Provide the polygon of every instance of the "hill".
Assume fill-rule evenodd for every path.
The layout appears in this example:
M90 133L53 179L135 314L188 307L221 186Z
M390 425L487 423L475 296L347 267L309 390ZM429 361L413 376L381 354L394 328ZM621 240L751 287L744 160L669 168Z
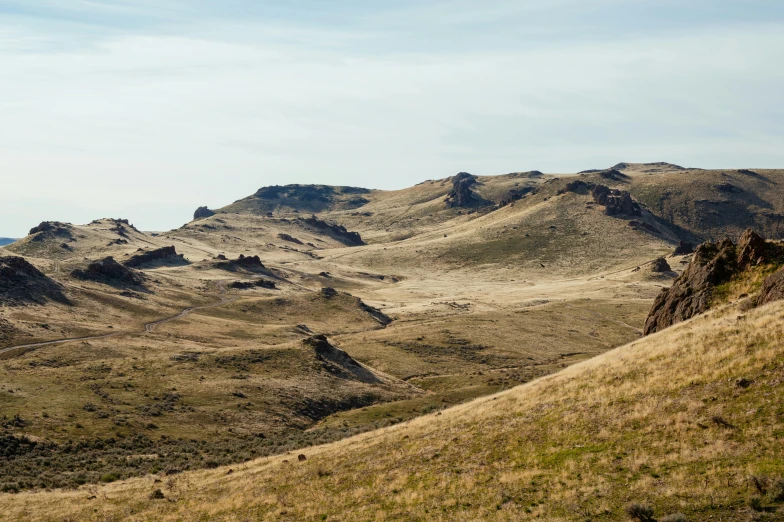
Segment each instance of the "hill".
M548 175L535 171L484 177L463 173L396 191L370 191L341 187L292 186L260 191L235 208L199 209L197 219L169 232L146 233L124 219L100 219L85 225L43 221L25 238L3 249L11 267L25 265L28 281L12 281L0 306L0 405L6 417L0 424L0 490L13 491L80 486L163 473L167 476L227 464L238 466L261 456L277 455L398 424L550 375L640 338L657 294L666 311L682 292L664 290L712 270L684 270L702 223L688 216L714 216L714 233L733 233L738 215L724 209L744 207L751 218L776 209L781 171L764 171L765 183L743 185L744 193L724 191L732 205L705 212L701 205L669 217L644 197L668 190L696 198L718 173L664 164L623 164L573 175ZM754 256L754 270L711 282L709 307L767 289L776 297L782 285L766 287L768 278L781 278L777 259L761 266ZM724 243L700 258L713 267L713 254L745 257L745 248ZM40 298L23 300L24 284L41 289ZM654 322L662 328L690 315L678 314Z
M80 491L27 493L0 497L3 512L15 520L47 518L53 513L82 520L172 520L177 519L268 520L457 520L538 518L548 520L629 520L625 510L635 503L650 507L657 517L682 513L687 520L720 520L776 519L784 509L784 463L776 456L784 428L783 398L784 366L784 303L778 302L742 314L731 307L717 310L523 386L397 426L294 454L259 460L246 465L172 476L160 482L153 476Z

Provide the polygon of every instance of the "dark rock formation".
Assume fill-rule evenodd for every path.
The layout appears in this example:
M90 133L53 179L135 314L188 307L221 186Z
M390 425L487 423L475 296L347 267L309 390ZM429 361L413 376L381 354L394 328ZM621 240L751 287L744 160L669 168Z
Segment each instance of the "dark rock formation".
M194 213L193 219L196 220L206 218L215 215L215 212L211 210L206 206L198 207Z
M253 256L245 256L240 254L238 258L234 260L229 260L221 254L217 257L221 260L213 264L214 268L235 272L241 269L247 270L253 272L266 271L266 268L257 255Z
M535 194L537 191L536 187L529 186L525 186L518 189L514 189L510 190L506 196L501 199L498 206L502 207L510 204L523 198L529 194Z
M709 310L712 293L716 286L726 283L746 269L762 264L777 261L784 253L782 247L767 242L750 229L744 232L736 245L729 238L717 243L706 242L698 247L685 271L674 281L673 286L662 291L657 297L645 323L644 331L646 335L655 332ZM767 303L771 299L768 295L776 295L776 282L772 281L767 288L763 285Z
M599 204L605 206L605 213L609 216L641 216L642 212L640 206L632 198L628 192L612 189L604 185L596 185L592 191L593 198Z
M653 261L651 267L651 271L655 273L663 273L670 272L671 268L665 258L660 257Z
M716 189L721 192L733 194L739 193L744 191L742 189L731 184L727 182L716 185Z
M334 288L330 287L323 287L320 292L322 296L326 298L330 298L336 296L338 293Z
M141 286L145 280L143 275L117 262L111 256L100 260L91 262L86 269L76 269L71 274L73 277L84 280L89 280L101 282L114 286Z
M468 208L483 205L488 203L471 190L471 186L477 183L476 177L466 172L461 172L452 178L453 187L448 194L445 201L447 208Z
M276 235L279 239L301 245L305 244L300 240L286 233L280 233Z
M683 255L690 254L694 252L694 247L692 243L687 241L679 241L678 245L674 251L674 255Z
M766 262L770 255L772 254L770 246L763 238L751 229L746 229L738 241L738 256L737 261L739 269L743 269Z
M30 240L35 241L42 241L48 238L54 238L67 239L73 241L75 240L72 233L73 228L71 224L54 221L54 222L45 221L40 223L37 227L32 228L29 232L29 235L35 236Z
M574 180L567 183L564 188L559 190L557 194L562 194L568 192L580 194L587 194L596 186L592 183L583 181L584 180Z
M620 182L626 182L631 179L629 175L624 174L617 170L613 169L604 170L599 172L599 176L605 179Z
M174 265L180 265L189 263L184 258L182 254L177 254L174 246L168 246L148 251L141 249L134 255L122 263L127 267L138 268L148 264L155 263Z
M784 268L782 268L773 274L767 277L764 281L756 305L761 306L774 301L784 299Z
M344 226L337 224L331 224L325 221L318 219L314 214L310 217L302 220L303 223L321 232L325 232L332 237L345 244L352 246L366 245L359 233L347 230Z
M266 289L276 289L276 286L274 282L262 279L252 281L236 281L230 284L230 288L237 289L265 288Z
M365 303L360 299L358 299L358 304L361 309L368 314L381 325L385 327L391 323L393 319L378 309L369 305Z
M355 379L365 383L373 384L382 382L371 371L361 365L344 351L330 344L326 336L322 335L316 335L303 340L304 344L310 347L315 351L317 359L321 361L325 369L338 377L346 379Z
M7 256L0 258L0 305L18 306L28 304L44 304L49 300L65 304L71 304L63 292L62 286L41 272L22 257Z

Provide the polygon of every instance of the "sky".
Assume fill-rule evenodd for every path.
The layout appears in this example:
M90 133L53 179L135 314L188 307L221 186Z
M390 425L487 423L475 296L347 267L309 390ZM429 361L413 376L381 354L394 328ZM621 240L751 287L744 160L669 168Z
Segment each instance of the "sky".
M702 168L784 168L784 3L780 0L296 0L0 0L0 236L21 237L43 219L82 223L103 217L127 218L144 230L167 230L189 221L196 206L219 208L270 184L314 183L396 189L463 171L484 175L533 170L562 174L628 162L664 161Z

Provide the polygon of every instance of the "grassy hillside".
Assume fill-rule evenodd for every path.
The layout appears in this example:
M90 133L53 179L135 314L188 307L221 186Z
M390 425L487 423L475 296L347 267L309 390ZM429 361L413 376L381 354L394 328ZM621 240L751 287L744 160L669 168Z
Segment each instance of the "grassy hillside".
M658 518L682 512L688 520L778 520L784 511L784 459L780 450L784 431L784 302L742 313L730 307L718 310L512 390L390 428L304 451L305 461L292 454L216 470L134 480L72 492L42 492L0 496L0 510L8 520L46 519L113 520L510 520L628 520L626 509L632 502L650 506Z

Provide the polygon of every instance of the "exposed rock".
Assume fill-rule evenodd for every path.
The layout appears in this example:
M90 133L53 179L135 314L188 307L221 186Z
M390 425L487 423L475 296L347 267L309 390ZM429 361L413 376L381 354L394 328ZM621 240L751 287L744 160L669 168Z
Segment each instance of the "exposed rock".
M605 207L605 213L609 216L621 215L624 216L641 216L642 214L640 206L632 198L628 192L612 189L604 185L596 185L593 189L592 194L595 201Z
M518 189L514 189L510 190L506 196L500 201L499 206L502 207L510 204L523 198L529 194L534 194L538 191L535 187L529 186L525 186Z
M241 269L256 272L266 270L258 255L252 256L245 256L240 254L238 258L234 260L227 260L225 256L219 255L217 259L223 259L213 264L214 268L235 272Z
M471 186L477 183L476 177L466 172L461 172L452 178L453 186L445 201L448 208L467 208L487 203L481 197L471 190Z
M389 325L393 320L392 318L385 314L380 310L365 303L360 299L358 299L358 304L362 310L366 312L376 321L383 326Z
M279 239L297 244L301 245L305 244L302 241L286 233L280 233L276 235Z
M322 296L326 298L330 298L336 296L338 293L334 288L330 287L323 287L320 292Z
M184 258L182 254L177 254L174 246L169 246L147 251L140 249L137 251L138 253L122 263L127 267L138 268L151 263L170 264L180 265L189 263Z
M769 257L772 253L767 242L759 235L751 229L746 229L738 241L738 266L741 270L751 266L763 263L768 261Z
M761 306L768 303L779 300L784 299L784 268L782 268L773 274L767 277L764 281L756 305Z
M52 222L46 221L41 223L36 227L32 228L29 232L29 235L35 236L30 241L43 241L44 239L56 237L62 239L67 239L71 241L75 240L72 233L73 227L71 224L54 221Z
M670 272L671 268L667 261L663 257L659 257L652 263L651 267L651 271L655 273L663 273Z
M562 194L568 192L580 194L588 194L596 186L592 183L583 181L584 180L574 180L567 183L564 188L559 190L557 194Z
M322 335L316 335L303 340L304 344L312 348L315 352L318 359L322 361L324 368L339 377L346 379L355 379L365 383L380 383L381 381L369 370L361 365L344 351L330 344L326 336Z
M736 245L728 238L718 243L707 242L698 247L685 271L675 280L671 288L663 290L657 297L645 323L644 331L646 335L655 332L709 310L711 295L716 286L726 283L746 269L757 265L780 260L784 253L782 247L767 242L750 229L744 232ZM776 278L784 278L781 274L775 273L765 281L758 303L763 304L781 297L781 287L776 284Z
M355 246L366 245L359 233L347 230L344 226L337 224L331 224L319 219L314 215L310 216L312 217L302 220L305 224L318 230L324 232L345 244Z
M729 183L722 183L717 185L716 184L716 189L721 192L729 193L734 194L739 193L744 191L740 188L735 186Z
M674 251L674 255L683 255L690 254L694 252L694 247L692 243L687 241L679 241L678 245Z
M230 288L237 289L263 288L268 289L276 289L275 282L262 279L253 281L236 281L230 284Z
M102 282L114 286L141 286L145 280L143 275L117 262L113 257L109 256L101 260L91 262L86 269L76 269L71 274L73 277L84 280L90 280Z
M211 210L206 206L198 207L194 213L193 219L196 220L205 218L210 217L215 215L215 212Z
M0 257L0 305L18 306L28 304L44 304L50 300L65 304L71 304L64 294L61 285L44 274L22 257L12 256Z
M611 168L611 169L600 171L599 174L600 177L614 181L621 182L626 182L631 179L629 175L624 174L617 170Z

